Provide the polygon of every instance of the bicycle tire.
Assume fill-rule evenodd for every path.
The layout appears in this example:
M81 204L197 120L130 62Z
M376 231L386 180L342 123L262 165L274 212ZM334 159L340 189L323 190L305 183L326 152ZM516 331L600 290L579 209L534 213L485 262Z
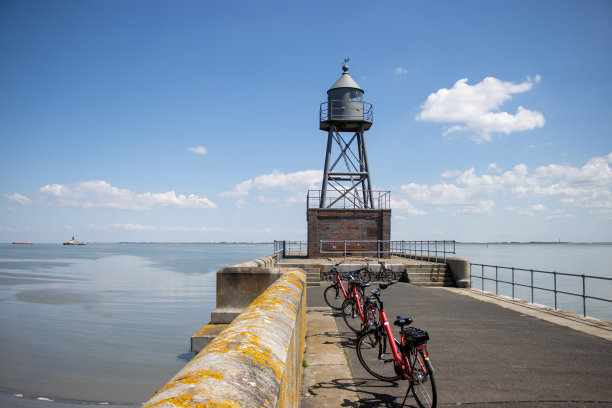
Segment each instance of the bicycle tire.
M400 378L395 369L395 363L389 341L386 333L376 328L363 332L358 338L356 342L356 349L359 361L368 373L381 380L390 382L398 380Z
M372 277L372 273L369 270L365 269L361 269L356 272L354 276L363 283L367 283L371 281Z
M337 310L342 310L342 304L345 299L341 289L338 284L333 284L326 288L324 292L324 300L332 309Z
M342 315L344 320L346 324L353 332L358 333L362 332L363 324L359 312L357 303L354 298L349 298L344 301L342 305Z
M434 408L437 404L437 392L434 375L433 368L429 360L425 358L422 350L414 349L410 351L409 357L412 375L410 379L410 387L417 403L420 408Z
M381 271L381 278L383 282L389 282L395 279L395 272L389 269L385 269Z

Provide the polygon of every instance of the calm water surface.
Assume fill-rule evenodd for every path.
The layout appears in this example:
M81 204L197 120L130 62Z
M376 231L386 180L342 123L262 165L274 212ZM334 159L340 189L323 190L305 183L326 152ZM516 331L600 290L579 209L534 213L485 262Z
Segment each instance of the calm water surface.
M468 258L473 263L538 270L576 275L590 275L599 277L612 278L612 245L606 244L456 244L456 255ZM612 299L612 280L585 279L585 289L587 295L608 299ZM586 315L612 321L612 303L586 299ZM557 297L557 307L577 313L583 314L582 298L560 293ZM582 293L582 279L578 277L559 276L556 283L558 290L573 293ZM553 275L534 272L533 286L554 289L555 284ZM536 289L533 294L533 302L555 307L554 293ZM484 280L484 290L495 292L508 296L512 296L512 285L500 283L496 286L494 282ZM531 285L531 272L515 271L514 281L526 285ZM495 278L495 269L472 266L472 274L479 276L484 272L484 278ZM514 296L520 299L531 300L531 290L515 285ZM512 283L512 270L498 269L498 279ZM483 279L473 278L473 286L479 289L483 288Z
M190 359L190 336L209 321L211 312L215 306L216 272L220 268L271 254L274 246L246 244L91 244L84 246L66 246L54 244L38 244L31 246L0 244L0 376L0 388L34 395L91 401L144 402Z

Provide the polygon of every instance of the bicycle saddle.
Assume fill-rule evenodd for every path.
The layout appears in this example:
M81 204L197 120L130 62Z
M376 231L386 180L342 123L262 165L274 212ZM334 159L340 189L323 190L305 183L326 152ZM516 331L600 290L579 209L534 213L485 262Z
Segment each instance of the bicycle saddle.
M401 316L397 316L397 318L394 323L394 325L401 327L405 326L406 325L410 325L413 321L413 319L409 317L402 318Z
M371 285L368 283L358 283L357 286L361 288L369 287Z

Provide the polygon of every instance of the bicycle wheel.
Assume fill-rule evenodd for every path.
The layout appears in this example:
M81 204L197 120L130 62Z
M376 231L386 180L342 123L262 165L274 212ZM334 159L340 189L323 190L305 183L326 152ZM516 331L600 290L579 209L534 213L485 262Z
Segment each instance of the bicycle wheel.
M326 302L332 309L337 310L342 310L342 304L345 299L341 289L338 284L334 284L326 288L324 292L324 298Z
M356 345L357 354L360 362L365 369L373 376L384 381L397 381L400 377L396 372L394 359L387 335L378 329L371 329L364 332L358 337Z
M390 269L385 269L380 272L382 281L385 282L389 282L395 279L395 275L393 271Z
M410 379L410 387L411 387L416 401L420 408L432 408L436 407L437 401L437 391L433 372L433 368L429 360L425 358L422 350L412 349L409 356L412 375Z
M354 298L349 298L344 301L342 305L342 313L344 321L351 330L356 333L360 333L362 330L362 321L358 309L359 307L357 303Z
M369 270L365 269L361 269L356 272L355 271L354 277L364 283L369 283L372 278L372 274Z

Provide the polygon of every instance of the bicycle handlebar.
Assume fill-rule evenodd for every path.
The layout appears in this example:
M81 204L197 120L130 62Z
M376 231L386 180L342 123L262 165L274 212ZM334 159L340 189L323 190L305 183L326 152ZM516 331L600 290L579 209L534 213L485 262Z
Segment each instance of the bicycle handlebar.
M385 282L387 283L381 283L379 284L379 288L384 290L385 289L394 284L398 283L400 281L394 280L396 281Z
M385 289L394 284L398 283L398 281L389 281L391 282L384 283L380 283L379 285L379 289L374 289L372 292L372 293L377 299L380 295L380 291Z

